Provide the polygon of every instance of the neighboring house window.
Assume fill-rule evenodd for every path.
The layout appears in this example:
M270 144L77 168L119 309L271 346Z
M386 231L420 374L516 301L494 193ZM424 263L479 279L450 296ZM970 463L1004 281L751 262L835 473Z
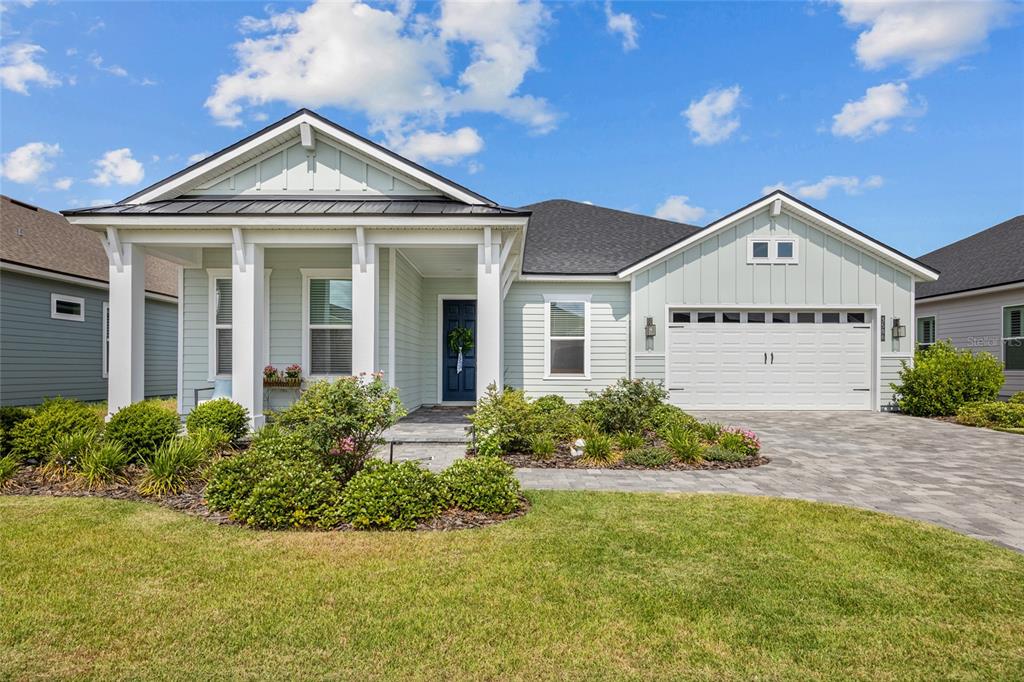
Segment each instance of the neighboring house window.
M352 375L352 285L350 274L344 276L330 277L307 277L305 290L307 311L306 328L308 367L307 372L311 375L327 376Z
M53 293L51 295L51 318L60 320L85 321L85 300L82 298Z
M230 277L221 278L219 277L214 280L214 341L215 353L214 358L215 376L230 376L232 371L232 281Z
M798 240L794 237L749 237L748 241L747 260L748 264L772 263L779 264L794 264L798 262Z
M103 335L102 358L102 378L108 378L109 368L109 352L110 330L110 310L108 302L104 302L102 306L102 323Z
M1005 370L1024 370L1024 305L1003 308L1003 345Z
M934 316L919 317L917 321L917 334L918 348L923 349L927 348L935 343L936 331L936 321Z
M547 376L589 376L589 297L568 297L560 296L546 298L547 316L546 322L547 330Z

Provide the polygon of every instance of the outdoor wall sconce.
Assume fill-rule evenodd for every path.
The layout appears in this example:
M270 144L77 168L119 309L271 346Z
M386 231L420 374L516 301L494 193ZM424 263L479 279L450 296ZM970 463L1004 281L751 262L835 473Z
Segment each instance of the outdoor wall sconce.
M647 317L645 326L646 348L647 351L653 350L654 344L654 338L657 332L656 325L653 317Z
M893 317L892 335L893 339L898 339L906 337L906 327L900 324L900 318Z

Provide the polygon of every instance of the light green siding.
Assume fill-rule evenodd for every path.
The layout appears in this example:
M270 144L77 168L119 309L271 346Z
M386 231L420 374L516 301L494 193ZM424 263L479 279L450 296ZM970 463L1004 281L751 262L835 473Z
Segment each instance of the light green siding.
M629 287L627 282L516 282L512 286L505 301L504 314L504 345L505 384L524 389L531 396L558 394L573 402L586 398L586 390L598 390L629 374ZM590 360L591 374L589 379L545 378L545 294L591 294Z
M157 396L177 396L177 366L178 354L177 331L177 304L150 299L146 301L144 327L145 331L144 354L144 389L146 397Z
M889 384L895 383L899 383L899 373L902 367L903 361L912 365L912 358L908 357L888 356L890 357L882 357L881 364L880 407L884 410L889 410L893 409L893 391Z
M422 346L423 290L424 280L399 251L396 257L395 363L395 384L399 389L400 397L405 408L410 411L426 402L433 402L429 397L429 392L423 384L423 351Z
M665 357L662 355L653 355L637 354L634 359L634 377L647 380L664 383L665 379Z
M667 305L755 305L759 306L834 305L880 306L880 312L890 322L894 316L909 323L911 316L912 277L857 247L783 212L777 219L773 230L767 209L722 231L687 249L636 273L636 292L635 339L644 340L643 327L647 316L652 316L658 328L651 354L663 354L664 350ZM747 264L747 239L752 236L795 236L799 242L797 264ZM888 334L882 349L883 356L909 352L909 339L895 340ZM655 364L655 358L651 357L645 366Z

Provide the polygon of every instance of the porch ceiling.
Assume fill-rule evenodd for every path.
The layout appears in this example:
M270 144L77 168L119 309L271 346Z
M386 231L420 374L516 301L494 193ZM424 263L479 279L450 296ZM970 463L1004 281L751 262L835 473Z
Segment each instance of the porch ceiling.
M444 277L476 277L477 255L475 247L413 247L399 249L400 253L404 256L423 277L437 278Z

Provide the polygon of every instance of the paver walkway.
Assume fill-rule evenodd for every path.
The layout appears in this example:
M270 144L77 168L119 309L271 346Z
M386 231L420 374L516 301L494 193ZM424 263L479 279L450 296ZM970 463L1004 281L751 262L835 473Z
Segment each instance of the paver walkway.
M931 522L1024 552L1024 436L997 432L895 414L856 412L694 412L697 417L749 428L759 433L769 464L752 469L682 472L615 470L518 469L517 475L525 488L653 492L723 492L806 499L855 506Z

